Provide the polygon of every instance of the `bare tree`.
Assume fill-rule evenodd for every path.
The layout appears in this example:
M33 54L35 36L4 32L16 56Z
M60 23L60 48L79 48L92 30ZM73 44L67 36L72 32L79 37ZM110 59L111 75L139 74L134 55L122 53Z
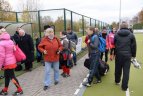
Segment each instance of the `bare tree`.
M12 10L12 8L9 2L5 0L0 0L0 21L15 21L16 19L15 13L11 12L7 12L10 11Z
M8 1L2 0L0 0L0 10L9 11L11 11L12 8Z
M21 8L19 9L22 9L23 14L22 15L22 20L28 22L37 22L37 17L38 19L37 14L39 13L35 12L29 12L32 11L38 11L40 7L40 2L39 4L40 0L26 0L24 1L20 1L20 4L19 4Z
M143 8L139 13L138 15L139 19L139 23L143 23Z

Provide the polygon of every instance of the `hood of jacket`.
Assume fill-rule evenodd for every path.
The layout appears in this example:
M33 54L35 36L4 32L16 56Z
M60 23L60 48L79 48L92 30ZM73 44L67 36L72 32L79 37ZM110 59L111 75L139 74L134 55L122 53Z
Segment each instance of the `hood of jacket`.
M125 28L123 28L119 31L118 31L117 35L118 33L118 35L123 37L127 36L131 33L129 29Z
M7 32L3 32L0 36L0 40L10 40L10 36Z

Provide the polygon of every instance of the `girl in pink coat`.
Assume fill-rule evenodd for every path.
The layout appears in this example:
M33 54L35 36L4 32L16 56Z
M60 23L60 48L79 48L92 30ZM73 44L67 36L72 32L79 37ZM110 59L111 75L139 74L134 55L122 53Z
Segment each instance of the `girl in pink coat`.
M115 55L115 49L114 38L116 31L116 29L114 27L113 29L109 34L106 40L106 45L108 46L106 46L109 50L110 48L110 60L112 61Z
M15 69L17 65L16 64L16 59L14 55L14 43L10 38L10 36L6 31L3 26L0 26L0 70L4 70L5 84L5 86L0 93L0 95L7 95L8 93L8 87L11 79L12 81L15 85L17 87L17 91L14 94L14 95L23 94L22 88L20 86L18 81L16 77L15 78L14 69Z

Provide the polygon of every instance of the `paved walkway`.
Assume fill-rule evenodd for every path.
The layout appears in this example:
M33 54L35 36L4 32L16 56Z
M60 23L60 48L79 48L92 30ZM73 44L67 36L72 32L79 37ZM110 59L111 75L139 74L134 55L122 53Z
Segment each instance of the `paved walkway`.
M88 56L84 56L84 57L80 59L77 63L77 66L73 67L71 71L71 76L67 78L65 78L61 77L60 79L60 83L58 85L54 85L54 82L52 82L52 84L50 88L46 91L43 91L43 87L44 73L44 67L42 66L36 69L31 72L28 72L18 77L18 79L20 83L23 88L24 94L21 96L74 96L74 94L76 90L79 86L80 84L86 76L88 72L88 71L85 67L84 69L83 63L85 59ZM9 95L7 96L11 96L10 94L16 90L14 85L12 84L10 84L9 93ZM51 76L53 77L53 71ZM60 74L62 72L61 70ZM53 79L52 81L54 81Z

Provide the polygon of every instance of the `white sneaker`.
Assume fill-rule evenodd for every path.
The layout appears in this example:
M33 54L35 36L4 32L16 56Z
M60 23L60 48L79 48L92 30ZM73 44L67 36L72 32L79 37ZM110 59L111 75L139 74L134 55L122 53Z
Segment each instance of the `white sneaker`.
M91 87L91 84L87 83L89 82L86 82L82 83L82 85L87 87Z

